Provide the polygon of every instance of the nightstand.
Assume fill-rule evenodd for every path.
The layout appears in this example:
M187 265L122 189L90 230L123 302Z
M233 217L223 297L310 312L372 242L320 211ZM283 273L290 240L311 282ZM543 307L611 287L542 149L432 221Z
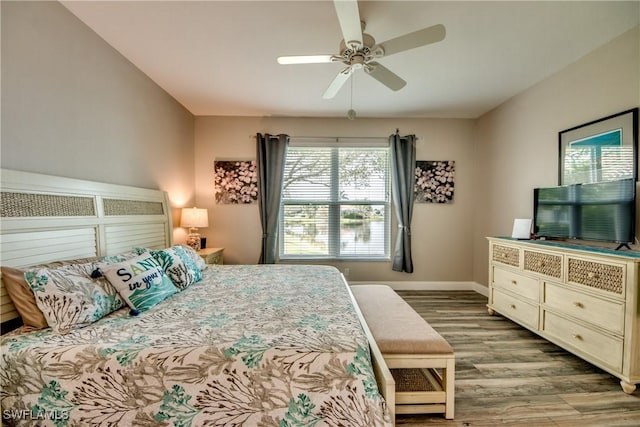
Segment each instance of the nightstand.
M223 265L223 254L224 248L205 248L198 251L197 252L204 260L206 264L210 264Z

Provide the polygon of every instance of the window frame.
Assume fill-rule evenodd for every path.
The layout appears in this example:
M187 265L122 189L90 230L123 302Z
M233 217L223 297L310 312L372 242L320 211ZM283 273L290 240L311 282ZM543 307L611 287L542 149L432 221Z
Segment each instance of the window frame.
M325 141L319 142L315 139L307 141L298 141L291 139L290 148L314 148L331 149L330 193L328 199L285 199L284 192L280 202L280 212L278 234L278 259L290 261L298 260L321 261L389 261L391 257L391 220L392 213L390 157L390 149L387 139L382 143L374 138L352 139L348 141L334 137L330 142ZM341 149L352 149L354 148L384 149L386 156L386 170L384 186L385 200L340 200L339 155ZM305 205L326 207L328 211L327 224L329 228L327 254L316 255L310 254L285 254L285 241L284 237L285 205ZM383 214L383 253L379 255L362 254L362 255L341 254L341 208L345 206L364 206L382 206ZM339 230L333 237L331 230Z

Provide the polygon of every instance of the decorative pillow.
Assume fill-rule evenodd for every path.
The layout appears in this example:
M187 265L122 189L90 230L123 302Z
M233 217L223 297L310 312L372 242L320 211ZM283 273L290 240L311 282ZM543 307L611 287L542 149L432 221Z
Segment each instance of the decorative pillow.
M132 309L143 311L147 310L178 291L159 264L149 252L121 263L100 265L100 269L103 274Z
M206 269L207 265L202 257L191 247L187 245L179 245L180 247L184 249L186 253L192 260L198 268L201 271Z
M42 312L38 307L33 292L27 283L24 277L25 270L7 267L1 267L2 275L2 279L4 286L21 318L24 325L39 329L48 327L48 324Z
M103 278L92 278L91 275L94 268L94 263L86 263L82 264L72 264L51 268L45 268L29 270L23 274L34 294L36 303L51 328L57 333L63 334L92 323L123 306L123 301L113 287Z
M199 268L188 254L183 246L173 246L173 247L157 251L154 250L150 251L152 255L159 263L165 272L169 277L173 283L180 291L185 289L190 285L202 279L202 274Z
M24 276L25 272L29 270L36 270L46 268L54 268L71 264L82 264L97 260L104 262L119 262L140 255L134 252L127 252L127 253L99 258L95 257L67 260L57 261L23 268L1 267L3 281L8 294L22 319L23 325L38 329L45 328L49 326L45 317L38 306L33 292L26 280Z

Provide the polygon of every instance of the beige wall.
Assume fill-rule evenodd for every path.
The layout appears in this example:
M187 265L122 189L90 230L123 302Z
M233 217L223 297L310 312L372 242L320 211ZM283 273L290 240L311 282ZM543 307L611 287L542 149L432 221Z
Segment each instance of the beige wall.
M508 101L477 120L476 147L475 204L473 248L474 281L487 285L488 249L485 236L510 235L514 218L531 218L533 210L533 188L540 186L552 186L558 183L558 132L603 117L635 107L640 106L640 31L637 27L594 51L568 67Z
M533 187L557 183L558 131L640 105L640 35L637 27L476 120L432 119L342 119L231 117L193 117L190 113L57 2L4 2L0 2L2 25L1 41L2 105L0 160L1 167L114 183L168 190L174 206L202 206L211 209L211 227L202 231L212 246L226 246L225 259L231 263L254 263L258 260L261 234L257 206L218 206L213 203L212 171L214 159L255 159L255 133L288 133L295 136L387 136L399 128L402 134L418 135L418 160L456 160L456 198L452 205L416 205L413 219L414 274L391 272L390 262L375 263L365 262L335 264L351 270L351 281L457 282L474 281L487 284L487 246L484 235L509 235L514 217L531 217ZM176 240L184 239L184 230L176 229Z
M257 205L215 205L213 194L213 163L215 159L255 159L255 133L286 133L292 136L344 137L357 136L386 137L399 128L401 134L414 134L418 136L417 149L417 160L456 160L456 185L454 203L449 205L419 204L415 206L413 222L413 253L415 268L414 274L392 272L390 262L364 262L334 263L341 269L350 268L350 280L401 281L468 281L472 279L471 251L472 217L474 121L453 119L358 119L351 121L344 118L325 119L315 118L201 117L197 117L195 129L196 151L196 199L198 207L210 208L212 225L201 233L208 237L208 246L225 246L225 263L255 263L259 259L261 231Z
M2 85L1 166L5 168L120 184L167 190L174 205L190 204L194 200L193 191L194 173L193 116L170 96L57 2L3 2L1 6L2 30Z
M532 195L534 186L557 185L558 131L640 105L640 33L635 28L517 96L476 120L410 119L357 119L353 122L341 119L196 117L196 200L199 207L208 207L213 214L211 227L203 232L213 245L226 247L225 259L232 263L250 263L258 260L261 230L256 206L217 206L213 203L212 172L214 159L255 158L255 132L287 133L293 136L385 136L399 127L402 134L413 133L419 136L418 159L456 159L456 197L453 205L416 205L413 223L414 274L392 273L389 263L354 262L334 264L342 270L349 267L352 281L455 282L473 281L486 285L488 257L486 235L510 235L514 218L532 217Z

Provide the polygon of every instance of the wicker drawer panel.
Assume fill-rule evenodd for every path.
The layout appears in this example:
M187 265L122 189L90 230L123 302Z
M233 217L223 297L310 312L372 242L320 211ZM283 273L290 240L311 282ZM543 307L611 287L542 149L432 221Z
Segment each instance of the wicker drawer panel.
M600 263L576 258L568 258L568 281L588 286L594 288L614 293L620 295L624 295L625 271L625 266Z
M562 278L562 256L546 253L524 250L524 269L530 271L546 275L551 277L558 278Z
M493 245L492 257L493 261L499 262L504 264L513 266L518 267L519 265L520 252L518 248L515 248L507 246L497 245Z

